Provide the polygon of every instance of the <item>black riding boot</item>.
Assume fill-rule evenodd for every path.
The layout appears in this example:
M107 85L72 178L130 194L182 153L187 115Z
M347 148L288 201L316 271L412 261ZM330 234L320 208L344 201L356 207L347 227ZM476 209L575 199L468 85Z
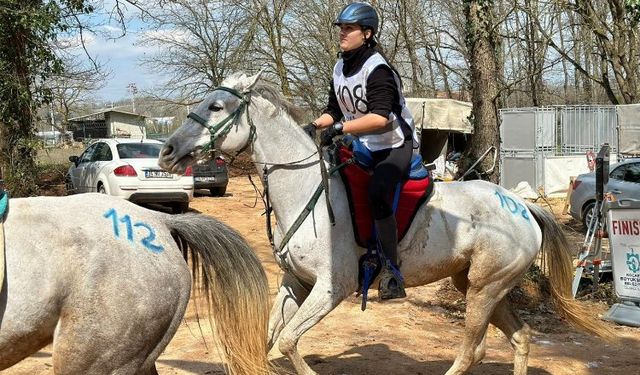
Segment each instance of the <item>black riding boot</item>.
M395 217L391 215L383 219L375 220L375 225L377 233L377 237L381 247L387 259L387 263L383 267L380 274L379 295L381 299L393 299L406 297L403 282L400 276L393 271L391 264L393 264L399 273L397 247L397 226Z

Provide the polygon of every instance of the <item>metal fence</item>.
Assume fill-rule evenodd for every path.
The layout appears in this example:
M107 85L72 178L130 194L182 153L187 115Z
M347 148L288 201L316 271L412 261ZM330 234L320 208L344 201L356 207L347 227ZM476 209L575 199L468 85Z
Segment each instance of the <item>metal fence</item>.
M617 123L616 106L573 106L571 107L558 107L558 111L560 116L558 142L559 149L557 155L573 155L578 154L583 155L588 151L597 151L603 143L609 143L611 148L611 153L618 153Z
M566 181L573 175L584 172L577 170L575 159L583 158L586 169L586 151L597 151L602 143L610 143L611 153L615 155L618 151L616 106L553 106L553 107L513 108L500 110L501 126L501 185L510 188L525 180L534 189L542 188L546 192L550 185L558 185L549 178L561 179L557 170L550 178L549 163L553 158L555 164L561 163L563 158L573 167L566 170ZM573 159L573 164L568 162Z

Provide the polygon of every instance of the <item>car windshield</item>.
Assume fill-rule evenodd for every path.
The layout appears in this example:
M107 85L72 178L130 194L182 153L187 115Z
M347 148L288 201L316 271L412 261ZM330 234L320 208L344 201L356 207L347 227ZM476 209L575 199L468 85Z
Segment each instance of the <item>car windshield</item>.
M129 159L152 158L158 158L159 154L162 144L148 143L121 143L116 146L118 154L121 159Z

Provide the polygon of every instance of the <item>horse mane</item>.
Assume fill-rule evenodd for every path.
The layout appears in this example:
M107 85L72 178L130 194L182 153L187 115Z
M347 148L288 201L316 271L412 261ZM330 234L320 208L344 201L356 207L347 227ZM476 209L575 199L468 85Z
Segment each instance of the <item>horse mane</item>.
M286 99L275 85L265 82L258 82L253 88L260 96L269 101L277 107L282 109L298 124L302 123L305 119L305 112L300 108Z

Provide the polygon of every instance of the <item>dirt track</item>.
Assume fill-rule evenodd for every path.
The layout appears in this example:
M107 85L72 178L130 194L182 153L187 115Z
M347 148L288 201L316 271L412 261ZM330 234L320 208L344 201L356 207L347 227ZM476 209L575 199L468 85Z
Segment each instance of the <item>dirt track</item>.
M457 295L444 288L445 281L427 286L410 289L406 300L380 303L374 293L365 313L360 311L360 300L352 297L343 303L325 319L304 336L300 343L300 351L314 370L321 374L444 374L454 360L464 329L464 323L456 309L460 302ZM529 362L529 375L640 374L640 329L625 327L615 328L624 339L622 347L608 345L599 340L574 331L550 314L532 316L525 313L523 317L532 324L535 331ZM192 204L193 210L217 217L235 228L245 236L261 257L269 275L272 293L275 293L280 271L273 261L264 228L263 206L260 201L252 208L256 196L247 178L232 178L226 197L218 198L199 196ZM206 333L207 348L204 343L191 307L176 336L158 362L159 374L222 374L216 354L207 350L211 348L211 341ZM512 373L512 350L502 333L491 326L489 333L487 355L482 363L474 367L469 373L495 375ZM20 375L52 374L51 346L1 373ZM288 370L292 368L275 349L271 354L276 362ZM591 306L602 314L607 307L602 303ZM554 211L562 210L560 205Z

